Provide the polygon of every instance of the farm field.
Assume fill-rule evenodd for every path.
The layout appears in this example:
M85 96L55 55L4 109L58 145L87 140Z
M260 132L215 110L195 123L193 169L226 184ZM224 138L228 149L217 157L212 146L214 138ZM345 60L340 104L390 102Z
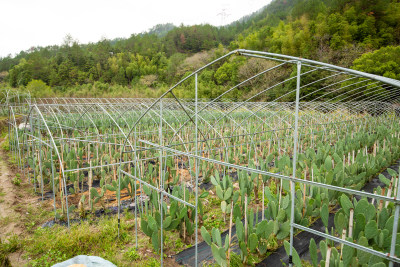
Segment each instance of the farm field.
M230 94L248 80L256 79L265 72L250 77L224 93L228 98L219 97L213 100L177 99L172 91L182 83L192 81L196 95L202 69L188 76L157 99L70 99L66 98L26 99L8 108L9 127L7 134L10 161L15 165L13 184L22 184L25 193L37 206L33 213L39 217L31 227L27 221L25 226L29 233L22 241L10 239L7 244L15 243L14 251L23 251L32 266L49 265L82 253L102 256L120 266L162 265L171 266L182 264L191 265L247 266L265 262L282 246L286 251L288 263L297 266L387 266L400 261L399 216L399 168L389 168L400 159L400 125L397 102L392 100L398 81L301 59L280 58L272 54L276 61L298 66L295 76L285 72L273 82L265 84L265 95L282 84L296 81L285 95L294 95L295 101L284 102L278 97L268 102L255 101L261 93L250 96L244 101L229 100ZM305 247L310 257L304 257L292 245L300 231L314 234ZM324 229L315 230L312 225L321 220ZM267 75L283 66L277 64L266 71ZM239 50L243 54L268 56L260 53ZM379 181L375 186L365 189L372 179ZM319 73L318 79L310 79L310 73ZM301 63L307 67L302 73ZM331 87L322 93L321 88Z
M40 199L52 207L55 220L65 225L84 219L93 214L117 211L117 199L121 201L121 212L137 207L138 235L147 235L156 253L162 246L167 255L177 251L176 242L160 242L161 216L159 209L163 206L163 226L165 238L169 240L177 238L184 248L194 243L195 209L167 195L162 198L153 188L162 186L167 193L190 204L195 205L194 181L197 163L199 180L198 197L198 228L201 234L197 240L205 239L212 247L222 247L219 234L235 225L237 229L243 229L242 218L247 225L248 237L256 243L242 251L242 261L261 259L280 245L289 236L290 200L290 182L256 172L249 175L246 170L205 161L200 162L176 151L196 154L192 127L179 120L184 116L172 103L163 103L163 130L159 128L159 115L145 117L143 121L126 140L125 134L140 115L141 110L135 110L136 104L118 104L101 105L79 104L68 107L68 113L63 104L52 104L48 107L37 105L38 113L30 119L31 131L22 130L10 131L10 137L26 136L26 150L14 150L14 156L24 178L29 180ZM299 127L299 163L296 167L296 178L358 190L371 178L400 157L398 147L400 126L394 113L373 117L366 114L353 114L335 111L328 114L320 111L316 110L301 112L302 122L310 127ZM206 121L201 127L203 133L198 143L197 155L222 162L288 176L293 173L292 157L293 153L293 130L288 126L294 118L290 106L272 106L269 110L256 113L257 118L252 122L248 119L251 110L264 105L260 102L230 114L228 119L220 117L225 112L219 109L230 103L218 103L199 115ZM325 218L330 209L343 203L354 205L346 196L328 189L307 185L298 185L296 189L295 223L308 227L317 217ZM343 229L348 229L349 208L340 211L335 219L340 217L333 234L341 238ZM392 197L397 188L388 193L377 187L377 194ZM391 217L395 209L385 204L386 219ZM151 145L159 142L171 150L160 151ZM260 223L253 216L259 211L264 211ZM60 153L61 162L51 145L53 140ZM397 177L394 172L392 181L383 180L389 185L395 185ZM120 173L128 173L141 178L140 182L131 177ZM385 230L385 219L378 230ZM387 248L381 244L382 251L387 252ZM47 117L41 121L39 114ZM245 118L247 124L240 125ZM51 129L51 140L47 128ZM64 173L60 172L60 162ZM220 138L211 138L218 134ZM132 149L137 147L135 154ZM17 146L11 142L11 147Z

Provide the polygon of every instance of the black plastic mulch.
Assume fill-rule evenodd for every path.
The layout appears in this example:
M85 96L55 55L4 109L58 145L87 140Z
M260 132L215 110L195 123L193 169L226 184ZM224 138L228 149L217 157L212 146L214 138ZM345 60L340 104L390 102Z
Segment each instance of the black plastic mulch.
M187 266L195 266L195 246L193 246L181 252L174 256L176 263ZM203 241L198 244L198 263L200 263L200 267L204 263L213 261L213 255L212 257L211 247L207 243ZM232 228L232 251L238 254L240 253L240 249L237 244L236 230L235 223ZM221 233L221 238L224 242L225 238L229 233L229 229ZM262 217L262 214L261 210L258 214L258 221L261 221ZM241 221L244 222L244 219Z
M317 244L324 238L308 232L304 231L294 237L294 246L301 259L310 260L309 249L309 244L312 237ZM284 264L288 267L289 259L283 246L281 246L275 251L262 261L255 266L284 266ZM195 247L193 246L181 252L174 256L176 263L187 266L195 266ZM207 262L212 262L213 258L211 248L205 241L198 243L198 264L201 266ZM377 175L366 184L361 190L367 192L371 192L378 186L384 187L385 186L379 179L379 175ZM317 219L309 228L322 232L325 232L325 227L321 219ZM330 213L328 223L329 228L334 227L334 213ZM232 243L237 244L236 233L235 224L232 228ZM397 171L400 165L400 160L395 164L389 167ZM231 249L236 253L241 253L237 245ZM225 236L228 234L228 230L221 234L222 240L225 240ZM382 174L386 177L390 177L389 173L385 170ZM259 221L261 218L261 211L259 214ZM321 258L320 254L318 258Z
M324 240L324 238L308 232L304 231L294 237L294 243L293 245L299 255L301 259L310 260L309 247L310 241L313 237L318 247L320 241ZM255 266L283 266L284 262L288 267L289 259L287 255L283 246L282 246L258 264ZM379 175L377 175L364 186L360 191L371 192L378 186L384 187L385 185L379 179ZM325 232L325 227L321 219L317 219L314 223L310 228L318 231ZM335 213L330 213L328 221L328 228L334 227L334 219ZM400 159L397 163L389 167L397 171L399 167ZM389 179L390 175L389 174L386 169L382 174ZM362 197L355 196L358 201Z

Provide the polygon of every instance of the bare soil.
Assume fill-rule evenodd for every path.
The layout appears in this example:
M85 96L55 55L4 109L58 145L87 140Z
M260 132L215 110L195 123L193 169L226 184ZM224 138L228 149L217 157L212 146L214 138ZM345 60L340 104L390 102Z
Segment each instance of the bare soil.
M23 192L20 187L23 185L17 186L12 183L12 179L16 176L16 170L10 169L8 162L6 153L2 150L0 150L0 237L2 240L6 240L14 235L22 236L25 228L21 219L24 215L21 208L21 204L27 204L33 199L28 199L19 194L18 191ZM11 262L12 266L23 266L28 262L22 258L20 252L15 252L8 256ZM1 140L0 145L5 141Z

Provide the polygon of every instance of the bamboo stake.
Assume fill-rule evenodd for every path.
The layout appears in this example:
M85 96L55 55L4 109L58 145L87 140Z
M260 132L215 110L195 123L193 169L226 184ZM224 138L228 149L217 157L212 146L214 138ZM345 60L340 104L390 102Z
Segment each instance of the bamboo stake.
M353 228L353 221L354 213L354 209L351 208L350 211L349 226L349 234L348 236L352 238Z
M331 248L328 244L328 248L326 254L326 258L325 267L329 267L330 262Z
M379 205L379 210L382 210L383 204L383 200L380 200ZM384 186L382 189L381 195L384 196L385 196L385 193L386 189Z
M392 191L393 183L395 179L395 177L392 177L391 180L388 190L387 194L386 196L390 198L392 194ZM388 201L385 201L385 207L386 209L389 203Z
M90 167L88 177L89 193L89 209L91 209L91 201L92 203L91 196L92 180L92 174L93 176L92 169L92 162L93 161L89 160L89 165Z
M345 240L346 236L346 229L343 229L342 232L342 239ZM341 247L340 258L342 259L343 248L344 244L342 242Z
M231 241L232 231L232 227L233 221L232 223L233 217L232 219L233 215L233 199L232 197L231 204L230 220L229 229L229 237L228 254L228 265L229 267L230 259L230 249Z
M375 199L376 198L372 198L371 204L374 205ZM373 192L376 196L376 190L375 190Z

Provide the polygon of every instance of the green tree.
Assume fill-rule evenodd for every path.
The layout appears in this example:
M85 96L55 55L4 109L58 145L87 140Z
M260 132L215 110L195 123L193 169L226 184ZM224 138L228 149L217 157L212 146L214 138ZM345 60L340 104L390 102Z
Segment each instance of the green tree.
M54 94L50 86L46 85L47 84L40 80L33 80L29 82L26 87L26 90L30 92L33 97L50 97L54 95Z
M391 78L395 79L400 80L400 46L389 46L380 49L373 52L363 54L362 56L354 61L352 68L358 70Z

